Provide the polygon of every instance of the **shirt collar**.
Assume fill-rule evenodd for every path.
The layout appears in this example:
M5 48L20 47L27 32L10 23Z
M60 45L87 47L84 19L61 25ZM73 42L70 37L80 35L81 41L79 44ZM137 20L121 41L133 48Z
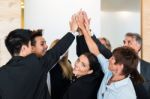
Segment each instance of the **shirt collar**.
M140 65L141 63L139 59L137 69L139 73L141 73L141 69Z
M129 77L128 77L124 79L116 82L114 82L109 85L107 85L107 88L111 89L115 91L115 90L119 90L117 89L123 86L127 85L130 79Z

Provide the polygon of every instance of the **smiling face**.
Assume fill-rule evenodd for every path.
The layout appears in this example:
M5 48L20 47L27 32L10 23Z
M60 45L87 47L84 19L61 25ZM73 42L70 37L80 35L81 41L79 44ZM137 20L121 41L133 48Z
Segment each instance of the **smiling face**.
M36 45L32 46L32 50L34 54L35 53L38 57L40 57L44 56L46 52L48 47L45 40L42 36L37 36L35 39L35 44Z
M131 72L131 75L133 71L134 73L134 69L137 70L138 61L139 59L137 54L132 48L128 47L124 47L126 46L123 47L119 47L113 50L112 55L112 56L109 60L109 70L114 74L112 75L125 76L127 77Z
M114 56L112 56L109 60L109 67L108 67L111 72L115 75L121 75L123 71L123 64L122 64L117 63L116 65L116 61Z
M90 74L94 71L92 70L90 70L90 66L88 58L84 55L82 55L76 60L75 65L73 70L73 74L74 72L75 76L80 77L85 75Z
M126 36L124 40L123 41L123 45L129 47L133 49L138 53L141 47L140 43L139 45L135 38L130 36Z

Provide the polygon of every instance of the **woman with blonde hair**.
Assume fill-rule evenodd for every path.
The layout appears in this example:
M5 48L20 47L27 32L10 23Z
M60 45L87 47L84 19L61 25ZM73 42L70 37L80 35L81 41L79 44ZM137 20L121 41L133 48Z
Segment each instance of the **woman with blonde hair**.
M71 63L68 59L68 52L66 52L63 56L57 63L50 71L51 83L51 95L52 99L62 99L63 96L65 92L70 84L70 82L72 78L72 68ZM57 39L53 41L50 47L51 48L58 43L59 39Z

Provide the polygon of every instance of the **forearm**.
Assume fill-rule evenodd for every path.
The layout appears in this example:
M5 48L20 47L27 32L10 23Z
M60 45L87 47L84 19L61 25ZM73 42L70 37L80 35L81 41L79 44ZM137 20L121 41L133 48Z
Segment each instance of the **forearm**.
M100 53L96 44L93 40L89 34L89 33L86 32L90 32L83 29L82 31L84 36L85 40L90 52L96 55L96 56L100 54Z
M68 49L73 42L75 38L73 34L69 33L67 33L53 48L47 51L46 55L43 57L45 66L48 66L48 69L52 69L50 68L59 60L60 56L64 54Z
M92 38L97 45L100 52L106 59L108 59L112 56L112 52L108 49L102 44L101 43L96 37L94 34Z
M79 36L79 34L76 38L76 45L77 43L76 48L77 56L79 57L81 55L86 52L90 52L87 45L85 40L84 35Z

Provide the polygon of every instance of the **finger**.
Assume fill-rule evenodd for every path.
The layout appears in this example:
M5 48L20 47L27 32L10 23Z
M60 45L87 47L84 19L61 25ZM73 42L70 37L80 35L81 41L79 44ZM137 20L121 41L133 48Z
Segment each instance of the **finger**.
M90 17L88 20L88 24L90 25L91 19Z

